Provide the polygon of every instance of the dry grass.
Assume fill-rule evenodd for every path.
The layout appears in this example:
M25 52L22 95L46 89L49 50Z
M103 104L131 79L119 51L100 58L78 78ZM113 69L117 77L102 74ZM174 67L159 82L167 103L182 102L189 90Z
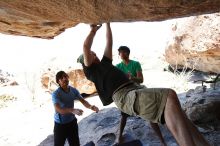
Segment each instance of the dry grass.
M2 94L4 95L0 95L0 109L4 107L7 107L8 102L11 102L17 99L17 97L10 95Z
M173 84L173 87L170 88L172 88L179 92L184 92L188 91L191 87L190 88L190 83L189 81L192 76L192 74L194 70L195 69L190 70L189 71L187 66L184 66L182 70L183 71L179 71L176 69L174 69L174 75L172 79L174 80L172 80Z

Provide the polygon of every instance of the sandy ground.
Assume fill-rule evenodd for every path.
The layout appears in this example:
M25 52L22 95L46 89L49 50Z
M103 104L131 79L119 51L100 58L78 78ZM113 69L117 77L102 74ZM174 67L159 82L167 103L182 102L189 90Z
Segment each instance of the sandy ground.
M0 146L34 146L38 145L50 135L53 134L53 128L54 124L53 117L54 109L51 100L51 95L47 93L43 93L40 98L33 102L30 97L26 96L20 97L15 101L7 104L7 107L0 109L1 122L0 123ZM83 116L77 116L78 122L83 118L94 112L88 109L87 109L79 102L75 102L75 108L79 108L84 110ZM97 96L94 97L90 97L85 100L89 101L92 105L93 104L97 105L100 109L104 108L102 105L101 102ZM19 87L13 87L14 92L19 92L23 90ZM107 106L105 108L114 106L116 105L112 104Z

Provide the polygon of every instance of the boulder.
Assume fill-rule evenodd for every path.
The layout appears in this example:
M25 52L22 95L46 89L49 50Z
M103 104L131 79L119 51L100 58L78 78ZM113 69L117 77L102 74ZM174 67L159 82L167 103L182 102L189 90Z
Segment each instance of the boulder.
M46 89L47 92L51 93L57 89L58 87L58 85L55 80L55 76L56 75L52 74L52 72L45 72L47 73L43 73L41 77L41 83L43 88Z
M216 84L216 88L214 91L214 88L206 88L206 90L204 90L204 87L200 86L197 87L197 88L189 90L186 94L186 100L183 104L183 108L190 120L196 124L204 129L209 130L220 130L220 109L219 111L220 103L220 83Z
M134 0L72 0L67 0L63 1L57 0L14 0L12 1L8 0L0 1L0 32L7 34L18 35L23 35L33 37L37 37L50 39L64 31L66 28L73 27L80 23L85 23L89 24L93 23L116 22L145 21L159 21L174 18L201 14L219 12L220 4L220 0L207 0L203 1L199 0L195 1L177 0Z
M90 81L86 78L83 70L81 69L76 69L74 70L68 71L67 74L69 75L70 83L73 87L77 88L80 92L81 93L92 94L96 92L96 89L94 83Z
M214 14L203 15L197 16L193 16L188 18L180 19L182 20L177 20L172 29L173 33L173 37L168 44L165 51L165 58L167 62L171 65L175 67L185 67L202 71L216 73L220 73L220 44L220 13L216 13Z
M117 143L117 139L119 131L120 116L120 112L117 108L113 107L114 108L107 108L99 111L99 113L94 113L87 117L81 120L78 125L79 125L79 129L80 145L84 145L89 142L92 141L94 142L96 146L111 146ZM123 134L125 141L129 141L137 139L139 139L143 145L157 146L161 144L160 143L159 139L154 132L148 123L142 119L138 117L128 117L126 125ZM168 131L165 126L160 125L163 134L165 138L168 145L177 146L177 145L171 134Z
M84 145L91 141L93 141L94 142L96 146L111 146L117 143L117 139L119 131L120 113L120 112L117 108L113 107L111 108L107 108L103 109L98 113L94 113L83 119L78 123L79 127L79 131L80 143L82 145ZM159 139L154 132L148 122L138 117L128 117L125 128L123 134L124 139L125 137L125 141L129 141L137 139L140 140L143 145L144 146L156 146L161 145ZM220 142L220 130L216 131L209 131L201 129L199 129L202 134L204 135L211 145L217 146ZM178 145L173 137L166 127L165 125L159 125L163 136L168 146L176 146Z
M70 85L74 87L79 90L80 94L81 93L91 94L96 93L96 89L94 85L91 81L87 80L82 69L76 69L72 70L70 69L67 73L69 76ZM48 70L48 71L42 74L41 79L41 83L44 89L45 88L50 93L57 89L58 85L55 80L55 72Z

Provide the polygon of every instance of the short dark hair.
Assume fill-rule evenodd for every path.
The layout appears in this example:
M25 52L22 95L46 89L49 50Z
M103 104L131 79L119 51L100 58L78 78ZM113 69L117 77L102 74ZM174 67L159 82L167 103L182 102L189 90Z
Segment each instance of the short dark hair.
M57 71L56 78L56 83L60 84L57 82L59 82L59 78L60 79L64 76L62 75L66 75L68 74L63 71L59 71L58 73Z
M129 55L130 53L130 49L126 46L120 46L118 50L119 54L121 50L122 51L126 51Z

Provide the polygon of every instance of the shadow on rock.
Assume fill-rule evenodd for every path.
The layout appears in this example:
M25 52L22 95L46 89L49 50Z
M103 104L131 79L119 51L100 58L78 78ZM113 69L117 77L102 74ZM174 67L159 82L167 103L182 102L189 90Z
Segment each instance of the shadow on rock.
M44 139L39 145L36 146L53 146L54 144L54 138L53 134L46 137L48 138Z
M79 124L79 135L81 144L84 145L90 141L94 142L96 146L111 146L116 145L118 141L117 140L119 131L119 126L121 115L120 111L116 108L107 108L102 110L101 109L99 113L98 114L94 113L80 121ZM123 134L123 138L125 139L124 143L125 142L136 140L140 140L140 141L143 145L150 146L156 146L160 145L160 142L158 138L149 124L149 123L138 117L128 117L125 128ZM164 125L160 125L161 130L168 145L177 146L177 145L174 139L170 133Z

